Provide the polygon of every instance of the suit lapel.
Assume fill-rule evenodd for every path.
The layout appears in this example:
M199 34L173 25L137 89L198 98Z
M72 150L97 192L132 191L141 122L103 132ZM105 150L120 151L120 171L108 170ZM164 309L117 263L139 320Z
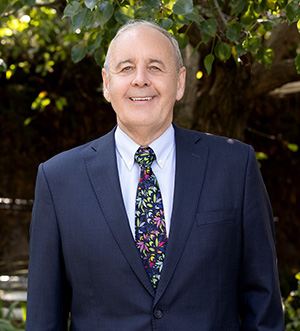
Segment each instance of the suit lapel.
M180 258L187 242L194 220L205 172L208 157L209 149L197 143L200 139L198 134L175 127L176 153L176 166L174 198L170 234L161 280L155 293L142 264L131 233L127 216L122 197L118 174L115 150L114 134L114 130L109 133L105 136L95 141L89 148L84 156L86 166L89 177L95 193L108 225L118 245L129 264L150 294L155 298L154 305L158 302L170 281L172 276L175 271Z
M115 149L114 134L114 130L105 136L97 140L88 150L84 157L87 170L90 180L108 225L119 247L129 264L145 287L153 297L155 293L142 264L133 239L123 201L119 180Z
M167 286L175 270L179 260L187 242L195 217L196 210L198 203L204 178L208 157L209 149L196 143L200 140L199 134L195 132L189 131L175 127L176 153L176 162L175 185L173 208L171 223L170 235L163 269L160 282L157 289L154 305L157 303Z

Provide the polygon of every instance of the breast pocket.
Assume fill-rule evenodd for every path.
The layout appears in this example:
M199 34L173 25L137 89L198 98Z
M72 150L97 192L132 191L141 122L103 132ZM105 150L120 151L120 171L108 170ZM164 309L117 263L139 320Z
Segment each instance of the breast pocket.
M196 220L197 226L203 226L220 224L225 224L234 222L237 218L239 213L237 209L231 209L229 210L222 210L204 211L196 214Z

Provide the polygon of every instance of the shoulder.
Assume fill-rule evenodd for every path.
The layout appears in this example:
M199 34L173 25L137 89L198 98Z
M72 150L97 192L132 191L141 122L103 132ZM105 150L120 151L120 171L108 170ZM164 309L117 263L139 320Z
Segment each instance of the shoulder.
M201 158L205 158L210 169L220 169L217 171L225 172L234 176L238 174L244 174L247 170L258 172L258 165L253 147L241 141L226 137L218 136L211 134L178 128L175 131L178 138L176 153L179 152L182 156L182 152L187 150L191 153Z
M201 146L210 150L210 153L216 153L220 155L227 154L247 154L253 152L252 146L238 140L222 136L218 136L213 134L200 132L199 131L189 130L181 128L175 126L175 135L177 139L184 140L187 142L191 142L196 145Z
M101 150L102 147L108 145L106 144L111 144L111 147L114 148L114 130L113 130L101 137L91 141L84 144L62 152L54 156L42 164L43 168L48 171L50 170L55 172L59 170L62 171L65 169L65 171L71 171L77 167L83 164L84 157L92 151L96 151Z

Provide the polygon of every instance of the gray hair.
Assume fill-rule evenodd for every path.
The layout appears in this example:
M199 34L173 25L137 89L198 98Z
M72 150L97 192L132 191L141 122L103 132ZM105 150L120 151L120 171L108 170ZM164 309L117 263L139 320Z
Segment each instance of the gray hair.
M164 29L159 25L156 23L152 21L140 20L129 20L125 25L121 26L114 38L112 40L110 44L105 58L104 67L105 72L108 74L109 60L111 51L111 47L115 41L122 33L131 28L135 27L144 26L153 28L159 31L160 32L169 39L173 47L174 51L175 60L176 64L177 72L179 72L180 68L183 67L183 61L179 46L177 41L173 35Z

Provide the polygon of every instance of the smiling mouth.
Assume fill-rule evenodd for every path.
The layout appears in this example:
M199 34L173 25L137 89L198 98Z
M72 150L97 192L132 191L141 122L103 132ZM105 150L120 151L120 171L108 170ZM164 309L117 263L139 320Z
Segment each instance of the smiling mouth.
M130 97L130 100L135 101L149 101L153 99L155 97Z

